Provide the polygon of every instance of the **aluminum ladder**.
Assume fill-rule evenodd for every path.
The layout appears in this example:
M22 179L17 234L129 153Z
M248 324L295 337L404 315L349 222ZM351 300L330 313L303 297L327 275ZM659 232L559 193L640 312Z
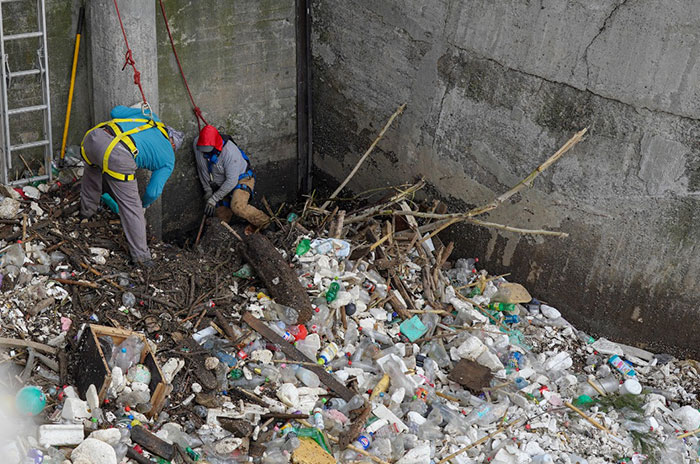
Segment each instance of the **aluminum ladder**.
M0 75L0 92L1 96L0 111L2 115L2 146L3 158L0 162L3 166L2 179L2 184L19 185L39 181L52 180L52 150L51 111L49 81L48 56L45 10L45 0L36 0L36 7L38 31L5 35L3 19L3 5L27 0L0 0L0 56L2 60ZM43 146L44 152L44 170L45 174L11 181L9 175L12 168L12 155L17 152ZM14 116L34 112L43 112L43 133L39 140L26 143L12 144L10 129L10 119ZM9 108L9 92L13 78L22 78L39 75L42 98L42 104L15 108ZM6 50L6 43L13 41L20 41L41 38L37 52L36 69L30 69L15 71L11 71Z

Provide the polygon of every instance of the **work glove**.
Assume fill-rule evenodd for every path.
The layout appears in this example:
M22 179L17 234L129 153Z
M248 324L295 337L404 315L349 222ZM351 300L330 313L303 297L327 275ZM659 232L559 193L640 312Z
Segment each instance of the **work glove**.
M212 191L209 191L204 193L204 200L206 201L210 199L212 197L213 193Z
M204 211L207 216L213 216L215 211L216 205L216 199L212 197L210 197L206 202L205 206Z

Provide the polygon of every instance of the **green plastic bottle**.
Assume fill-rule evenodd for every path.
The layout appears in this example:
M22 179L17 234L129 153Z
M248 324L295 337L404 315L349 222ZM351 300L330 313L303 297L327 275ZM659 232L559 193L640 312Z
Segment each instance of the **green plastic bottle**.
M340 289L340 285L336 282L332 282L326 292L326 301L329 303L335 300Z
M492 310L506 312L511 312L515 310L515 304L511 303L492 303L488 305L488 308Z
M307 253L310 249L310 240L308 239L302 239L296 248L296 254L297 256L301 256Z

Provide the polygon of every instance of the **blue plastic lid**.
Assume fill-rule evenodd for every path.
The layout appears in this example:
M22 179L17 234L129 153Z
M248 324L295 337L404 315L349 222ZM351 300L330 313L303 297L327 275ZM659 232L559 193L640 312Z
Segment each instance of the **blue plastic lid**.
M127 351L127 349L126 348L122 348L121 351L122 353L126 353Z

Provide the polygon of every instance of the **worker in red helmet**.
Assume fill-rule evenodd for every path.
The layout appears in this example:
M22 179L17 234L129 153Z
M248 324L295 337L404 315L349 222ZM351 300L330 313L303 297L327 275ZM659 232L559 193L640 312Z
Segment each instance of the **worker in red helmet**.
M194 150L200 180L204 189L205 213L210 216L216 215L219 219L228 222L234 214L244 219L254 226L259 228L268 225L270 218L264 213L248 203L253 194L255 182L255 175L252 169L248 156L238 147L230 136L222 134L214 127L206 124L201 130L198 137L194 143Z

